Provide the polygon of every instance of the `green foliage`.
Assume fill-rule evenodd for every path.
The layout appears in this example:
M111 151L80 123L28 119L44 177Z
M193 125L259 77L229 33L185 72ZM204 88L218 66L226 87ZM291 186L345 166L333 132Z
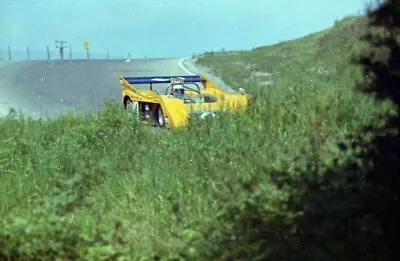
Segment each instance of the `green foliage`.
M377 93L379 98L385 97L391 99L397 107L387 110L381 109L381 114L366 124L351 129L348 136L333 138L329 151L321 155L321 144L311 133L310 146L296 151L301 154L287 166L264 170L271 182L253 182L261 184L257 187L238 182L245 185L245 189L235 189L233 194L242 196L231 198L226 204L221 214L197 227L191 234L197 235L187 240L181 256L191 260L396 260L399 255L399 239L397 225L400 220L399 211L400 162L399 119L399 75L400 63L398 34L400 11L399 1L385 1L379 8L369 13L370 25L381 26L387 29L375 28L365 31L367 40L374 45L368 47L371 52L360 60L364 70L364 75L369 75L363 81L362 90ZM372 103L367 106L358 102L356 111L347 113L347 117L356 114L358 109L367 110L372 108ZM271 208L272 203L279 201L279 208ZM382 55L382 47L387 49L386 55ZM263 184L269 184L267 190ZM336 74L344 74L337 70ZM337 23L337 27L344 25ZM378 33L387 30L387 33ZM286 47L283 43L280 48Z
M349 62L353 52L361 51L364 45L356 41L366 24L357 18L351 18L326 31L267 47L260 47L248 52L209 52L198 57L199 64L211 67L226 83L235 88L244 87L254 99L254 104L243 114L221 113L220 118L207 121L193 120L187 128L165 131L144 126L128 116L119 105L110 101L96 114L81 116L68 115L52 120L33 120L13 111L0 124L0 259L21 260L143 260L165 259L170 260L334 260L370 260L376 258L369 249L378 249L383 235L380 217L365 214L366 200L377 191L371 180L364 180L362 175L370 171L373 160L364 157L373 147L370 143L374 133L363 134L349 142L349 135L360 131L360 127L369 124L383 127L388 122L380 116L396 114L396 108L388 101L380 102L352 90L355 81L363 78L362 68ZM349 49L341 50L344 43Z
M32 210L34 211L29 218L25 218L16 216L11 216L3 220L0 229L0 260L123 260L122 257L126 256L126 248L123 247L123 242L120 236L120 222L115 222L115 227L109 231L97 227L84 231L74 218L75 210L82 204L83 196L76 193L76 188L82 189L84 178L77 174L76 176L65 182L63 189L55 189L56 193L53 197L44 198L42 204Z
M96 220L86 227L79 223L76 218L82 208L97 209L88 199L93 191L104 180L106 173L95 167L88 168L89 161L93 159L91 152L100 146L108 135L116 135L127 127L122 113L116 118L117 109L110 104L96 116L85 118L65 116L53 121L49 121L26 119L12 110L9 115L1 124L1 130L3 137L8 137L0 142L2 166L0 173L4 185L12 185L8 189L8 193L14 196L4 198L7 193L3 193L2 210L2 220L0 224L0 260L122 260L118 257L126 256L126 246L120 236L121 230L121 221L109 223L108 229L104 228L97 220L98 211L91 211L85 214L86 218ZM133 124L130 129L139 125ZM16 204L20 206L14 211Z
M261 260L272 257L269 255L274 251L281 253L283 258L285 252L284 245L279 244L278 240L295 232L296 228L289 226L294 223L292 221L302 213L289 213L287 210L288 191L280 190L273 186L255 186L255 180L248 182L243 182L241 187L228 187L231 198L225 205L223 210L216 217L196 226L192 225L190 229L185 230L183 234L183 240L188 243L183 249L181 253L181 257L187 260ZM290 225L282 226L282 219Z

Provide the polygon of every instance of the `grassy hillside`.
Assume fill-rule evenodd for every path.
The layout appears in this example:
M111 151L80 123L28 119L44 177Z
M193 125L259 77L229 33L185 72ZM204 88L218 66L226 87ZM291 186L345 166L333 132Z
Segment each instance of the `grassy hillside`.
M335 26L324 31L308 35L306 37L292 41L282 42L276 45L260 47L254 49L250 51L217 53L209 52L199 56L197 60L198 64L213 68L217 74L221 76L227 83L234 86L247 85L249 80L253 80L250 86L259 87L266 86L271 79L270 74L274 75L277 73L279 75L273 76L275 80L285 80L285 83L298 83L299 79L309 78L310 85L314 84L310 80L317 80L326 84L335 83L341 83L336 88L342 87L344 83L354 84L354 77L359 76L357 70L348 63L350 58L363 50L363 44L358 40L361 35L366 29L366 20L362 17L349 17L341 21L336 22Z
M243 87L258 100L259 110L265 111L266 116L263 120L267 122L268 131L283 132L281 131L293 132L289 137L309 135L310 130L314 130L324 137L325 142L336 136L351 132L358 127L375 119L378 114L385 111L391 105L382 105L376 106L372 98L355 92L356 83L362 79L361 71L359 66L351 62L352 58L364 52L366 47L365 43L359 40L362 34L366 29L366 19L362 17L349 17L341 21L336 22L335 26L324 31L312 34L300 39L280 43L276 45L256 48L250 51L217 53L208 52L196 58L198 64L203 67L210 68L229 85L235 88Z
M98 241L97 231L115 231L125 242L126 250L131 257L147 253L173 251L179 247L180 235L187 224L215 217L227 198L235 198L235 192L226 188L240 180L246 181L256 176L270 194L267 171L289 168L294 160L316 153L322 159L331 152L331 144L346 134L356 131L361 125L377 120L377 116L393 108L389 103L376 104L372 99L354 92L355 80L362 78L359 68L348 61L353 53L362 51L363 47L358 38L366 26L363 18L351 17L337 23L333 28L295 40L243 52L206 53L197 58L198 65L212 68L225 82L235 88L244 87L255 99L255 103L245 115L236 116L228 114L222 119L204 123L195 122L186 129L167 131L150 129L128 119L119 105L112 102L107 104L102 111L88 118L67 116L51 121L26 119L15 114L0 122L0 216L5 227L0 234L9 236L9 248L21 245L33 253L38 242L50 240L45 229L39 229L41 224L55 224L51 229L56 230L57 225L69 228L58 232L67 235L68 240L56 239L46 245L68 246L69 251L77 251L88 258L92 252L86 249L86 245L100 253L96 244L70 239L83 234L101 244L107 242L117 249L122 248L117 239ZM23 226L15 223L15 216L21 217ZM119 219L121 228L117 232L114 225ZM52 219L53 215L67 218Z

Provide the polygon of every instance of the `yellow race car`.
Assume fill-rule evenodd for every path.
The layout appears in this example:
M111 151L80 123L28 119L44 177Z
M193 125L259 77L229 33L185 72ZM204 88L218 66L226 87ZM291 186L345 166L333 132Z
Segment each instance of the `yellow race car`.
M119 76L120 83L122 91L122 102L126 110L133 113L140 119L145 121L154 126L168 128L186 126L190 118L196 116L201 118L214 117L221 111L227 110L234 111L244 111L250 103L248 95L241 88L239 92L224 90L200 73L199 75L179 76L141 77L127 77ZM140 85L146 85L150 88L145 90L136 88Z

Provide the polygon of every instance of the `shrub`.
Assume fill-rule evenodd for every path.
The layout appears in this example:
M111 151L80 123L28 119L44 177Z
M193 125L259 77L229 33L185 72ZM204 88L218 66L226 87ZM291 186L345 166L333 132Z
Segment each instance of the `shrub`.
M364 73L369 76L361 86L362 91L376 93L379 99L390 98L398 109L390 113L382 112L382 116L333 144L328 154L321 160L319 148L311 137L311 145L308 150L304 148L299 157L288 166L267 169L260 171L259 176L268 175L271 182L239 182L243 188L236 186L220 215L209 221L193 227L187 231L188 238L180 256L190 260L398 260L400 241L398 226L400 219L399 189L400 185L400 121L399 116L400 106L400 49L398 40L400 24L400 2L393 0L386 0L376 9L369 12L369 26L383 27L388 33L377 35L374 27L365 37L372 44L370 53L359 61L364 67ZM387 56L376 55L382 47L390 49Z

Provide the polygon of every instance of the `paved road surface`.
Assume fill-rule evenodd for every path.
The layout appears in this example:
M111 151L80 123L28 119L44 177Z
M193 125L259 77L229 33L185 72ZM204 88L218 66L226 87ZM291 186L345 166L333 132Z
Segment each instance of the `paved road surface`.
M0 117L5 116L11 107L22 110L27 116L36 117L53 117L68 111L85 112L100 108L107 97L120 101L121 93L117 75L135 76L184 75L188 73L182 66L179 59L145 59L128 62L121 60L90 60L54 61L50 64L46 61L0 62Z

